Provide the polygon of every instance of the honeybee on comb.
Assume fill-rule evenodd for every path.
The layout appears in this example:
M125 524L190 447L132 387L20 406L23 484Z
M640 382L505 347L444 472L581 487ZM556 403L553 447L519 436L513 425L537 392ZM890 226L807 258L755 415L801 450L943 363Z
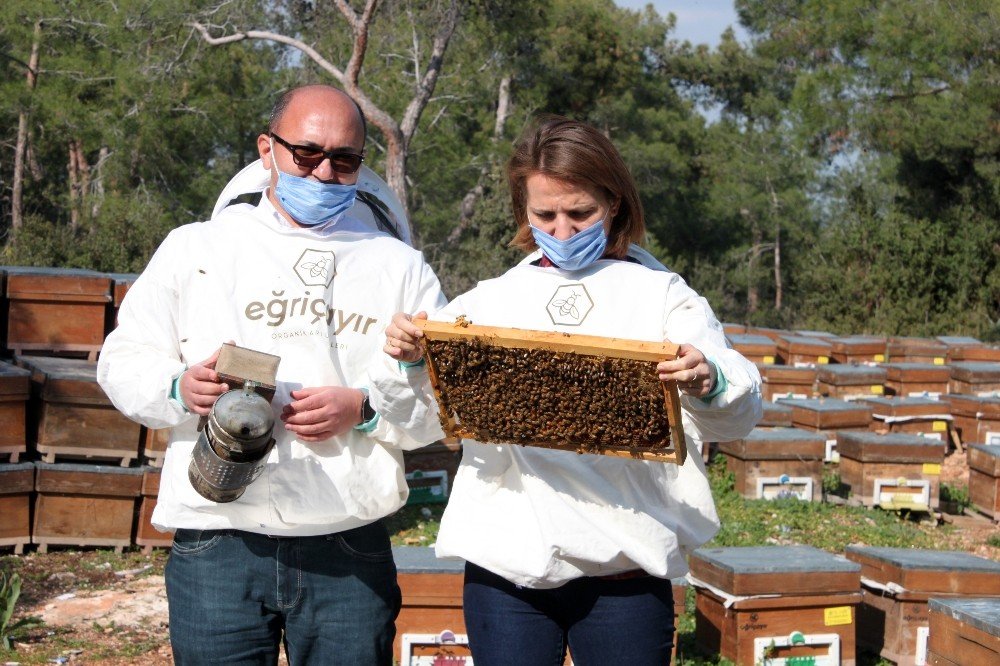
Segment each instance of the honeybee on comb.
M473 439L482 443L514 444L683 463L686 452L675 383L661 383L656 372L657 362L676 357L677 345L569 334L471 325L461 316L462 324L418 321L424 333L421 342L439 404L442 427L448 435Z

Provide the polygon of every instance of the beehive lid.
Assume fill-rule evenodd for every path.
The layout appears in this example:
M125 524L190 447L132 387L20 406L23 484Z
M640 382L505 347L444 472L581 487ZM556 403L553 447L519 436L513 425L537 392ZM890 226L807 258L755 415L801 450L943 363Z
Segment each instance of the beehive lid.
M826 438L819 433L792 427L786 428L758 428L753 429L744 439L719 443L719 450L727 454L741 459L760 460L821 460L825 457Z
M140 497L143 475L143 469L101 465L35 462L36 478L35 489L40 492L129 497Z
M10 398L10 397L27 399L30 391L30 371L5 362L0 362L0 397Z
M763 335L757 334L730 334L728 337L734 349L744 355L761 356L772 356L776 355L777 347L774 340Z
M792 334L790 330L764 327L746 326L745 333L755 335L762 335L776 341L779 337Z
M780 336L776 342L778 349L794 354L800 354L820 357L821 356L829 356L832 348L829 340L818 337L799 335L791 335L789 336Z
M911 382L947 382L950 377L950 370L948 366L929 363L905 362L883 364L886 371L886 377L888 381Z
M992 362L957 362L950 365L952 379L963 381L970 383L991 383L1000 382L1000 363Z
M928 604L929 611L942 614L981 631L995 637L1000 637L1000 598L930 598Z
M67 268L23 267L8 267L6 290L9 299L30 299L34 298L47 299L61 297L70 300L101 301L109 303L112 299L112 279L106 274L88 270Z
M700 548L692 553L689 563L692 576L734 596L745 596L767 594L790 595L814 595L847 592L854 593L860 590L860 566L839 555L834 555L810 546L791 545L787 546L772 546Z
M984 596L1000 596L1000 563L960 551L945 551L922 549L849 545L846 549L846 558L862 565L861 576L883 585L892 583L914 593L978 594Z
M19 355L15 357L15 362L31 372L31 379L39 391L43 401L107 406L112 403L98 384L96 377L97 363L81 359L76 359Z
M797 329L792 332L799 336L826 339L832 339L837 337L834 333L826 331L805 329L799 330Z
M847 401L834 398L809 398L805 399L781 399L781 402L792 407L793 411L793 424L809 426L814 429L827 429L841 427L865 427L869 425L872 419L872 409L870 405L859 401Z
M792 427L792 407L778 402L765 401L762 406L763 408L763 413L762 417L758 423L758 426L787 427Z
M817 370L817 380L836 386L881 386L886 378L886 371L882 367L859 364L842 364L838 363L820 366Z
M873 417L883 419L890 417L921 416L941 416L949 414L949 407L948 403L927 397L896 397L874 396L864 398L864 402L872 406Z
M842 353L852 355L864 355L868 356L883 355L886 353L886 339L883 337L859 335L836 337L830 340L833 353Z
M982 419L983 418L991 420L1000 419L1000 397L990 396L978 396L962 394L951 394L942 397L942 401L949 406L951 414L956 415L970 416Z
M397 570L401 574L438 573L459 574L464 572L465 560L450 558L441 559L437 558L432 547L414 546L393 546L392 551Z
M983 345L983 342L973 337L965 336L936 336L936 339L944 344L948 347L960 347L979 346Z
M34 464L30 462L21 462L23 463L0 464L0 495L5 494L25 493L33 491L34 486Z
M949 362L969 361L994 362L1000 362L1000 347L983 345L965 347L949 348L948 353L948 358Z
M799 367L788 365L768 365L760 368L763 382L773 383L791 384L802 385L811 385L816 381L817 371L814 367Z
M856 431L837 431L837 450L841 457L864 462L939 463L943 460L943 452L941 442L937 439L902 433L879 434L874 432Z

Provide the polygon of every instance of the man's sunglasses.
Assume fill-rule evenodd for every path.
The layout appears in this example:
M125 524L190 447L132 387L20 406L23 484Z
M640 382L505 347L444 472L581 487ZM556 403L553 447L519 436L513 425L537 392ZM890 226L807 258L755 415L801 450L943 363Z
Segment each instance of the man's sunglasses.
M358 171L363 161L363 155L345 151L326 151L313 146L291 144L272 132L268 135L291 152L294 164L309 169L317 168L326 158L330 160L333 171L339 174L352 174Z

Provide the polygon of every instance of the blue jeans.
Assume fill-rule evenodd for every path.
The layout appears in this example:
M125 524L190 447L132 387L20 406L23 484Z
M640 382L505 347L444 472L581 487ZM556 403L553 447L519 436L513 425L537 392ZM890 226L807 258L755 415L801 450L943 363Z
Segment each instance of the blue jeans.
M317 537L272 537L233 530L177 530L165 573L169 610L170 639L175 663L180 666L209 664L274 666L278 660L279 646L283 642L290 666L347 664L380 666L391 664L396 619L402 602L387 532L381 521L351 530Z
M670 663L674 626L672 587L669 580L646 576L617 580L593 577L579 579L553 589L532 589L520 587L474 564L466 563L464 589L464 614L470 646L476 666L562 666L568 646L575 666L606 666L620 664L632 666L663 666Z

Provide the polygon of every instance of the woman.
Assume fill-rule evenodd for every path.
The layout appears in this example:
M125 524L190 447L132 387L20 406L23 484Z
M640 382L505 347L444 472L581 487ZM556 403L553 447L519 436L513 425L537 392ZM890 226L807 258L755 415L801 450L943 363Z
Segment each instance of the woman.
M437 556L465 558L464 612L473 658L477 666L519 664L562 665L567 645L577 666L616 664L661 665L670 662L674 618L670 579L687 573L685 553L711 539L719 525L699 449L702 441L726 441L746 436L760 416L760 379L756 367L726 345L722 329L706 301L639 247L646 230L636 187L617 150L603 134L585 123L550 117L520 140L507 168L517 231L512 244L526 251L541 250L499 278L484 281L433 316L447 322L462 314L475 324L679 343L679 357L656 366L661 381L676 381L680 387L683 425L694 453L681 465L519 446L464 442L463 457L436 544ZM419 329L401 312L387 328L386 353L406 365L420 362ZM550 307L577 293L573 308Z

